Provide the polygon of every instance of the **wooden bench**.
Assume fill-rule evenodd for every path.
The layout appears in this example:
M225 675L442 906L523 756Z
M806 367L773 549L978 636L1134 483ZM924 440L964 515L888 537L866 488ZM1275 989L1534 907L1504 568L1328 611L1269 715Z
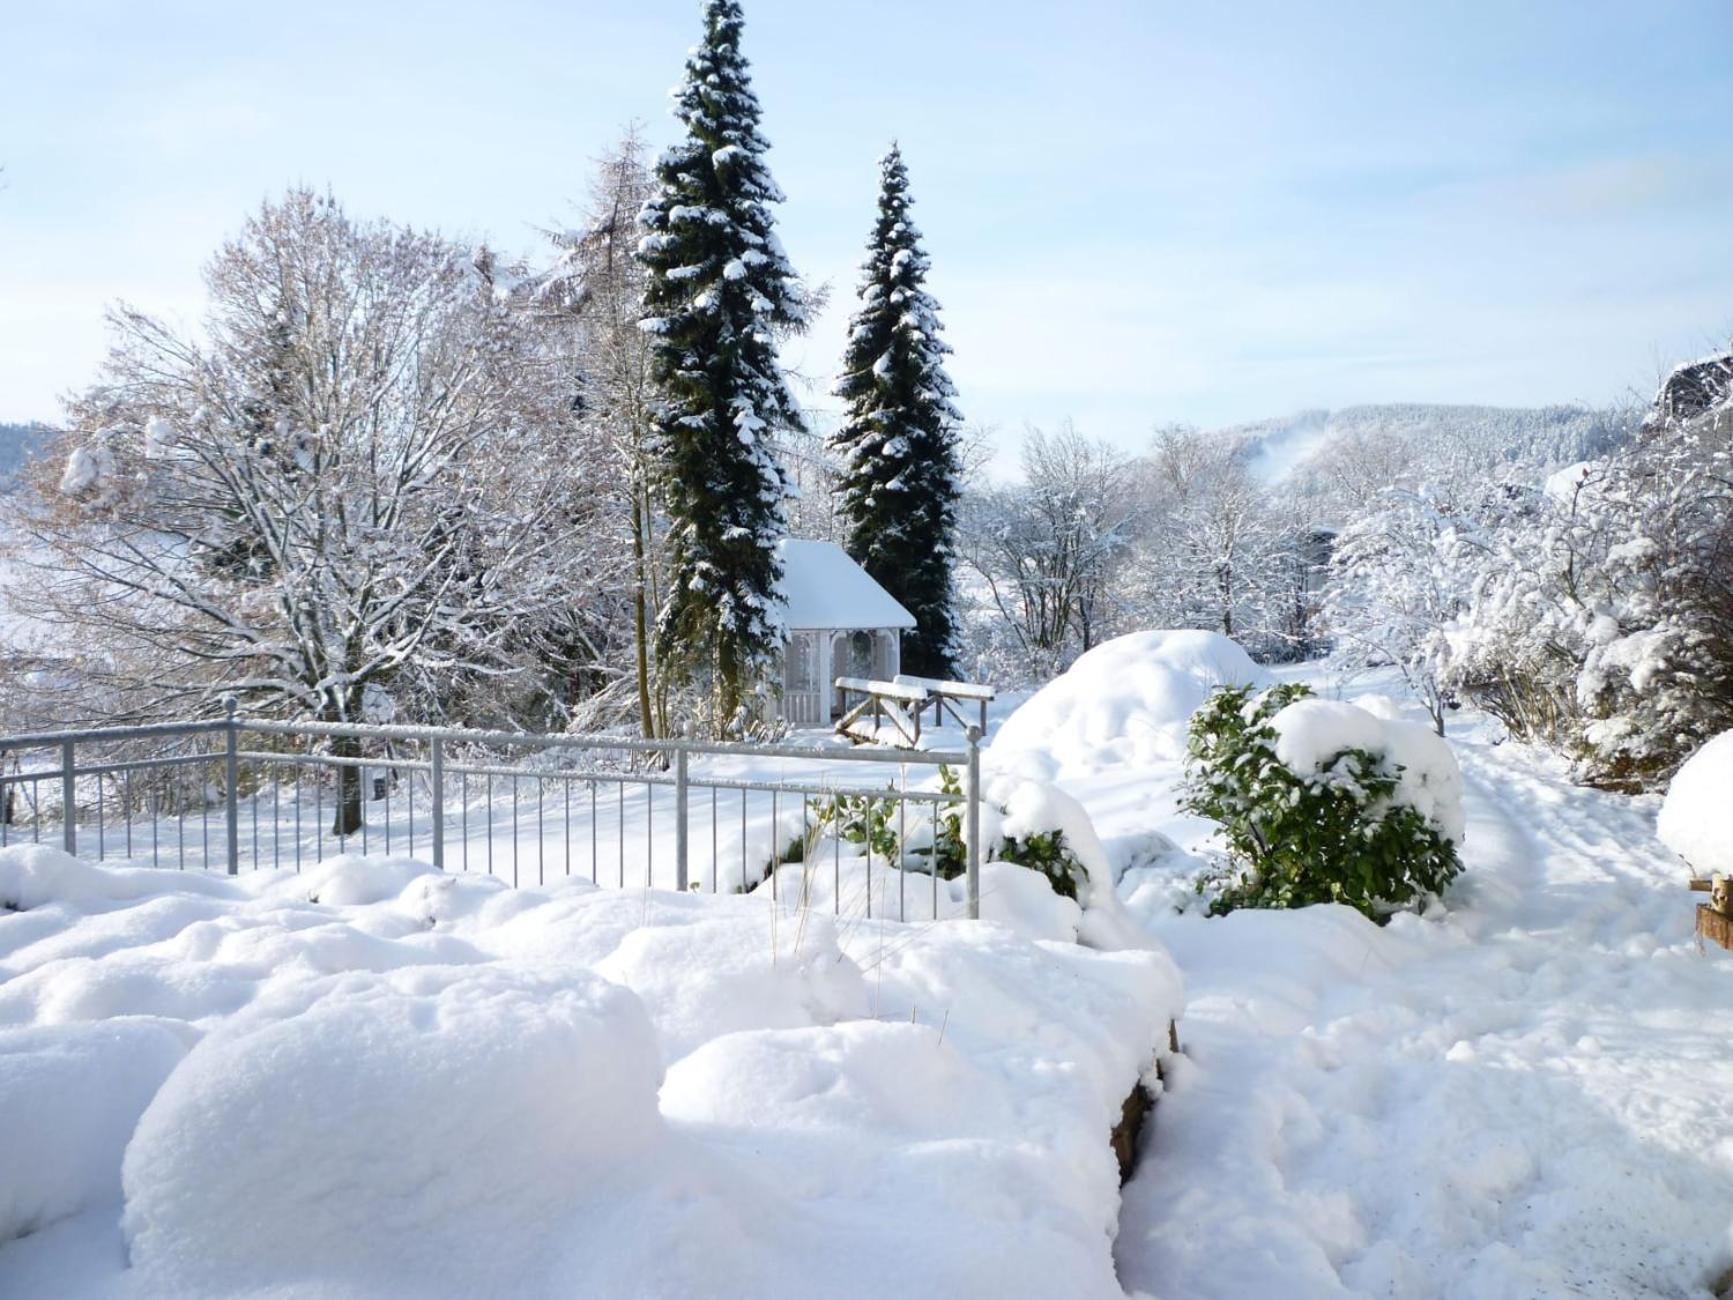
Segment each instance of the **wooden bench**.
M898 681L886 681L849 677L837 677L834 686L844 696L845 712L835 725L835 731L858 743L889 743L910 747L918 746L921 730L921 714L931 697L925 688ZM860 703L851 708L846 708L849 695L865 696ZM888 740L883 731L888 722L893 738Z
M978 706L978 725L984 735L987 725L987 705L996 698L995 688L984 684L950 681L899 674L894 680L896 684L919 688L927 692L928 700L916 706L916 720L918 724L920 711L930 702L934 711L934 725L942 725L947 712L961 726L967 728L973 721L964 717L960 705L973 704Z

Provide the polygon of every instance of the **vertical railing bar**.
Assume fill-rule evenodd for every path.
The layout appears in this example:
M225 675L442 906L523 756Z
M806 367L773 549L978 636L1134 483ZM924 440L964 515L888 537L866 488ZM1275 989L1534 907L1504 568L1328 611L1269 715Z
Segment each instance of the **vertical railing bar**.
M201 782L201 847L203 858L202 866L204 870L210 870L212 866L209 845L209 779L207 775ZM201 752L210 753L207 748Z
M599 835L597 797L597 782L593 778L587 781L590 806L590 826L592 883L599 885Z
M537 819L538 841L538 885L545 884L545 835L543 814L545 801L545 777L537 775Z
M96 778L97 794L98 828L98 859L100 863L105 860L105 803L104 792L105 778L99 773Z
M123 805L125 812L125 839L127 860L131 861L133 854L131 784L131 774L129 770L123 773Z
M970 728L968 734L967 798L966 817L967 845L967 898L969 919L978 921L980 914L979 875L981 846L979 841L981 784L979 742L983 733L979 728Z
M906 881L908 864L906 842L907 782L907 765L899 765L900 796L898 810L899 824L897 858L899 893L899 921L906 922Z
M76 855L76 802L75 741L68 739L62 742L62 835L64 851L70 855Z
M512 884L515 889L519 884L519 780L515 771L511 776L511 836L512 858Z
M687 751L683 748L675 752L676 786L675 834L675 888L681 892L687 892L689 884L689 775Z
M302 824L303 773L301 763L293 766L294 794L294 865L298 875L302 868L303 833Z
M393 771L390 761L392 757L389 741L384 748L384 760L382 766L383 802L383 822L384 850L387 855L391 853L391 795Z
M225 732L225 827L226 871L230 876L238 874L239 844L239 781L237 700L230 695L225 702L227 725ZM255 856L256 852L256 822L257 808L255 799L254 809L255 823ZM207 849L206 870L210 866Z
M429 741L430 775L431 856L435 870L444 870L444 769L443 740L436 735Z
M468 864L470 841L468 826L469 801L467 794L468 773L463 771L460 775L460 810L462 845L462 869L466 874L469 870Z
M280 803L281 785L280 773L272 780L273 806L273 818L271 835L273 854L273 872L279 872L281 865L280 845L281 831L281 812Z
M563 796L564 856L564 874L568 878L572 875L571 821L571 795L572 779L568 774L562 782Z
M748 877L747 814L747 791L742 787L741 794L741 857L742 879L741 888L743 893L749 892L751 887Z
M720 865L719 856L718 788L712 785L711 789L712 817L712 861L711 865L712 885L711 893L717 893L719 886Z
M408 775L406 800L407 838L406 855L413 858L415 851L414 818L414 792L419 773L412 767Z
M870 919L872 915L871 898L872 835L872 795L868 793L863 796L865 801L864 812L865 910L866 919Z
M323 838L322 797L324 770L316 769L314 774L315 796L315 864L322 862Z
M493 875L494 860L493 841L494 812L492 794L493 778L490 772L484 776L484 802L486 810L487 874Z
M653 798L654 788L647 780L645 784L646 800L645 822L646 830L646 866L645 885L646 889L653 887L654 835L653 808Z
M624 840L625 830L624 799L624 788L625 782L623 778L617 783L617 887L624 888Z

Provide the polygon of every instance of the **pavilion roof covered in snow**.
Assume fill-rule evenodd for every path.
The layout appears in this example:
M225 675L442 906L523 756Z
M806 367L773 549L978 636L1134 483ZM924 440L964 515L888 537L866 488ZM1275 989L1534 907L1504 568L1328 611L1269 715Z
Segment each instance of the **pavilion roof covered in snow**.
M838 545L832 542L789 538L777 545L784 573L778 591L785 604L785 624L791 631L814 630L902 629L914 628L917 620Z

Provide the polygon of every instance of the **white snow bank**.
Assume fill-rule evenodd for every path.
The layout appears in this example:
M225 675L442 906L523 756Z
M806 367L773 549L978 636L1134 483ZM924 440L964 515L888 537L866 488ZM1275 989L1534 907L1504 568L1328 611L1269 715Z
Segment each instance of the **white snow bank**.
M522 1294L564 1245L552 1227L594 1198L615 1194L624 1174L664 1136L655 1098L661 1072L650 1022L630 991L578 972L552 984L505 972L431 968L400 975L347 978L300 1016L213 1035L193 1051L145 1112L125 1159L125 1231L135 1272L148 1288L171 1294L224 1294L317 1281L320 1291L414 1294Z
M987 923L888 920L883 863L874 868L875 912L833 918L800 906L799 875L781 875L782 895L710 896L596 888L582 880L519 890L402 861L354 859L309 872L218 877L164 870L113 873L36 849L3 860L28 909L0 912L0 1026L0 1085L0 1295L69 1288L81 1295L878 1295L987 1288L1005 1296L1120 1296L1110 1259L1118 1172L1105 1140L1124 1097L1161 1048L1182 996L1176 968L1161 950L1101 953ZM1042 934L1078 909L1022 867L988 863L984 899Z
M1277 734L1276 753L1278 760L1296 774L1307 779L1327 779L1336 759L1347 749L1361 749L1373 754L1385 771L1399 772L1395 802L1415 809L1449 840L1460 844L1464 831L1461 773L1450 745L1429 728L1414 722L1383 717L1351 703L1313 697L1293 701L1275 714L1270 723Z
M1081 778L1124 765L1144 765L1183 758L1188 720L1216 686L1267 684L1268 677L1238 644L1218 634L1198 631L1146 631L1115 638L1081 656L1067 672L1037 692L1003 723L984 755L993 767L1049 780Z
M1733 875L1733 732L1725 732L1706 743L1675 773L1664 799L1657 823L1660 839L1699 874L1722 873Z

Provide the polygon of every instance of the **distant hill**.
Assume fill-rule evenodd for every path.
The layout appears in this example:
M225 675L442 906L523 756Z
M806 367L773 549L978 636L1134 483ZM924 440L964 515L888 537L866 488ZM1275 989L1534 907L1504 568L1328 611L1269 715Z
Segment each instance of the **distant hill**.
M0 424L0 491L4 491L16 477L25 463L44 448L54 430L39 424Z
M1501 463L1559 467L1607 453L1632 436L1640 412L1567 406L1528 408L1411 404L1388 404L1302 412L1294 416L1239 426L1224 431L1250 439L1249 460L1256 475L1268 484L1284 481L1344 447L1381 445L1400 447L1417 471L1432 468L1495 470Z

